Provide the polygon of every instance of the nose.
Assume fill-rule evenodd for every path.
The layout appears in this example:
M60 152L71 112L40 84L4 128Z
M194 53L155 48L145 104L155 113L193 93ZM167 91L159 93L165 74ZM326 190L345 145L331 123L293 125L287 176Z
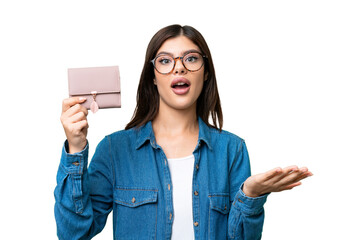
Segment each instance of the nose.
M174 59L175 63L173 64L175 64L174 69L174 73L177 74L184 74L186 73L186 69L183 64L182 59L183 58L178 57Z

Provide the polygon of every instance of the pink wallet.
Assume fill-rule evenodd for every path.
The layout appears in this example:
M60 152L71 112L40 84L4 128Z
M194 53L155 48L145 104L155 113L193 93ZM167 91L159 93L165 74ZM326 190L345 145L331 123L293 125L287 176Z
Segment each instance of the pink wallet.
M101 67L79 68L69 68L68 71L69 97L84 97L88 99L83 103L83 106L95 113L99 108L121 108L121 102L120 79L118 66L111 66L107 67Z

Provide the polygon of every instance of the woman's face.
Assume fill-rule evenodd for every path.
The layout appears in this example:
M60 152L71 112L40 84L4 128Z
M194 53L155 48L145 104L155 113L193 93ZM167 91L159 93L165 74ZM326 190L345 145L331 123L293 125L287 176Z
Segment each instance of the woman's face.
M198 71L192 72L187 70L180 59L175 59L175 66L172 72L166 75L159 73L154 68L155 76L154 82L157 86L160 98L160 106L164 105L173 109L182 110L188 109L194 107L196 110L196 102L202 90L204 81L204 64ZM174 58L183 57L187 52L192 51L200 52L200 48L185 36L177 36L179 37L172 38L165 41L157 52L156 56L160 56L164 54L170 55ZM188 59L187 61L192 61L192 59Z

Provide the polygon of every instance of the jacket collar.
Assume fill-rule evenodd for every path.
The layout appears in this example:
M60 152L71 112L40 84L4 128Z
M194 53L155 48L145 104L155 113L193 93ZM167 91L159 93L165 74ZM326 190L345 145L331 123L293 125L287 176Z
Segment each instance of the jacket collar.
M149 141L153 148L157 148L159 146L157 146L152 126L152 122L150 121L144 125L140 127L138 128L140 129L135 129L137 137L136 138L136 149L138 149L142 147L147 141ZM198 117L199 128L198 147L201 140L203 142L208 146L210 150L212 150L211 141L211 132L214 129L206 125L200 117Z

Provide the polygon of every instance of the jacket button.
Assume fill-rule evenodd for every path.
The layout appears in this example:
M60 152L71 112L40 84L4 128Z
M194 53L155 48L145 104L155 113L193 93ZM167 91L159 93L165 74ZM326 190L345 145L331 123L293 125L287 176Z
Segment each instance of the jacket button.
M168 190L170 190L171 186L170 188L170 184L168 184Z
M194 222L194 226L196 227L200 224L198 222Z
M196 196L198 196L198 191L195 191L194 194Z
M76 166L79 166L80 163L78 162L73 162L72 164Z
M196 168L198 171L199 167L198 164L196 164Z
M169 218L171 221L172 217L172 213L170 213Z
M136 200L134 196L131 201L133 203L135 203Z

